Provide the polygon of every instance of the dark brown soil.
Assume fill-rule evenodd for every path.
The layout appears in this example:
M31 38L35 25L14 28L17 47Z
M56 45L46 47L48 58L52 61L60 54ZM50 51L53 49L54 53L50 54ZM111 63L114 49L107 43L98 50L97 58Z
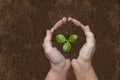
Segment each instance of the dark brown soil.
M68 17L70 16L79 20L84 24L88 24L95 35L96 41L96 51L93 57L93 59L92 63L97 75L99 79L100 80L120 80L120 0L0 0L0 80L44 80L45 77L50 68L49 63L47 59L44 54L44 51L42 46L43 40L45 36L46 30L52 28L53 25L60 19L64 16ZM53 36L53 46L55 46L68 58L76 58L78 55L79 50L81 47L85 42L85 36L81 28L76 27L74 24L70 23L64 25L60 28L56 30ZM70 34L76 33L79 37L78 40L73 44L72 45L72 50L68 53L64 54L62 50L62 45L56 42L55 40L55 36L57 33L61 33L66 35L68 38ZM71 69L70 72L68 76L70 80L76 80Z

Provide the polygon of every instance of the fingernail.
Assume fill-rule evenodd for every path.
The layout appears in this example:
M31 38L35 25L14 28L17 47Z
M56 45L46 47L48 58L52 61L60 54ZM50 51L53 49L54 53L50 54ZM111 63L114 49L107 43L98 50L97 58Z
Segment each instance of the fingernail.
M73 62L77 60L75 59L72 60Z
M73 19L70 17L69 16L68 21L71 21Z
M47 30L47 35L48 35L52 32L50 30Z
M49 32L49 30L47 30L47 35Z
M63 22L66 23L67 19L66 17L63 17Z

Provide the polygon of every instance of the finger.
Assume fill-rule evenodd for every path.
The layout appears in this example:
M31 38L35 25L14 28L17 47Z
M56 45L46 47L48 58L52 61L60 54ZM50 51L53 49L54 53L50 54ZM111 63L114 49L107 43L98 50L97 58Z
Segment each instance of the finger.
M80 74L81 74L80 69L80 67L76 59L73 59L71 63L76 77L77 79L77 80L81 79Z
M85 27L87 27L81 23L81 22L76 19L70 17L69 16L68 21L72 21L76 26L80 26L83 30L84 31L85 31Z
M94 34L92 32L89 27L90 26L86 26L85 34L86 36L86 45L94 46L96 41L95 40Z
M70 60L68 58L66 61L65 69L64 67L63 74L63 80L67 80L67 74L70 67Z
M45 40L44 38L43 46L46 52L48 52L52 47L52 41L51 43L52 33L48 30L47 29Z
M75 19L71 18L68 19L71 20L76 26L80 26L83 30L85 34L86 38L86 42L83 46L80 51L79 57L77 58L81 58L80 57L87 60L90 60L95 50L95 40L94 35L91 31L88 25L86 26L84 25L79 21Z
M80 26L83 30L85 34L85 35L87 38L86 39L87 43L89 43L94 44L95 42L94 34L92 33L88 25L86 26L84 25L79 21L70 17L69 16L69 20L71 20L76 26Z
M51 30L51 32L55 32L53 31L55 30L59 27L63 25L63 24L67 22L67 18L65 17L64 17L56 23Z

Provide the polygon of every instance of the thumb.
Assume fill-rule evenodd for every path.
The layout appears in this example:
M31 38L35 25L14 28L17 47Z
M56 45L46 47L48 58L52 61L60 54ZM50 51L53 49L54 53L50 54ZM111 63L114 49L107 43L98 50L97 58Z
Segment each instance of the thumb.
M77 60L75 59L73 59L71 63L75 74L77 80L80 80L81 78L80 74L81 74L80 66L79 65Z

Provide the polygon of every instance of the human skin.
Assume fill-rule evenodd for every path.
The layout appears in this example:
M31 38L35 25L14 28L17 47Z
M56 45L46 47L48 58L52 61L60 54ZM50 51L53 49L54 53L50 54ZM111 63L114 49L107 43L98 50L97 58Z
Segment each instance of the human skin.
M71 62L75 75L77 80L98 80L98 79L93 68L91 64L92 57L95 51L95 43L96 41L94 35L91 31L88 25L86 26L82 24L82 23L75 19L69 17L68 20L71 21L77 26L82 28L85 34L86 38L86 42L82 47L79 52L79 55L77 59L72 59L72 62Z
M76 59L72 59L71 63L69 59L65 59L65 58L58 49L52 46L52 44L51 40L53 32L59 27L63 24L67 22L67 18L65 17L64 17L56 23L51 30L47 30L46 36L43 43L43 47L45 51L45 53L50 62L51 68L46 77L45 80L66 80L67 78L67 74L71 64L72 66L77 80L98 80L98 79L93 68L91 64L92 57L95 51L95 40L94 35L90 30L89 26L86 26L82 24L82 23L77 20L70 17L69 16L68 21L72 21L75 25L79 27L80 26L83 30L85 34L86 38L86 42L81 49L80 49L78 58Z
M45 51L45 53L50 62L51 68L49 72L48 71L48 75L47 75L45 80L66 80L67 73L70 67L70 60L69 59L65 59L65 58L57 48L53 47L51 41L52 35L54 31L55 30L63 24L67 22L67 18L63 17L62 19L57 22L51 30L47 30L46 36L43 43L43 47Z

